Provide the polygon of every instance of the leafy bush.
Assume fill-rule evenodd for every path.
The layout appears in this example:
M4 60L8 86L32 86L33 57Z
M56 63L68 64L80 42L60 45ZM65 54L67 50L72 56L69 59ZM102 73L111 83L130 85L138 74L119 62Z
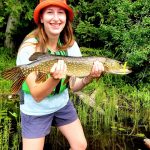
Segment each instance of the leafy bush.
M77 5L73 9L78 10L76 15L75 22L75 32L76 38L81 46L86 47L90 47L95 48L99 51L103 52L106 56L110 56L119 60L128 62L128 65L132 66L133 72L130 76L131 78L128 80L136 84L140 82L150 82L150 67L148 67L149 63L150 49L150 27L149 29L150 24L150 20L149 16L150 10L150 6L146 0L135 1L121 0L117 0L107 1L103 0L99 1L100 0L95 0L88 2L84 0L79 0ZM97 52L98 55L101 52Z

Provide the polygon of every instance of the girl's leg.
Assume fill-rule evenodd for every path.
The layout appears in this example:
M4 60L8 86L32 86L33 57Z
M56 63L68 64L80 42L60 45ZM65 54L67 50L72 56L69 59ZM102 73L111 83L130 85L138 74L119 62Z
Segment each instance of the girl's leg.
M78 119L73 122L69 124L57 127L59 128L59 129L62 133L67 139L70 145L71 149L72 150L85 150L87 146L87 144L83 130L83 128L82 127L79 119Z
M23 150L43 150L44 146L45 137L41 137L43 138L39 138L31 139L23 138Z

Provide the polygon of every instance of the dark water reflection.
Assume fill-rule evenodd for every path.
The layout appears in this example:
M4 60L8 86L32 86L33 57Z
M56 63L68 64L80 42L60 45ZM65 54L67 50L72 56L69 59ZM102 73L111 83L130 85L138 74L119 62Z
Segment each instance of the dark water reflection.
M88 147L87 150L148 150L148 149L144 143L143 138L137 137L127 136L122 134L118 135L111 132L97 132L97 135L93 135L89 133L90 128L87 129L87 127L84 129L88 143ZM52 129L52 130L51 134L46 137L46 141L44 150L68 150L69 148L68 142L66 140L56 129ZM147 134L148 136L148 133Z
M92 111L90 107L88 111L86 108L86 114L90 114L89 115L85 117L87 117L86 123L83 123L84 132L88 143L88 147L87 150L148 150L148 149L144 143L144 137L132 136L130 135L131 131L129 133L125 131L117 131L112 129L111 126L106 127L98 120L100 120L99 116L97 116L98 118L95 124L94 120L93 122L94 118L93 119L91 115L91 114ZM52 130L51 134L46 137L45 149L43 150L67 150L69 149L69 145L65 138L60 134L54 126L52 129ZM138 128L139 133L145 134L144 135L148 138L150 138L150 129L145 130L145 128L141 127ZM76 102L75 106L79 105L78 106L80 107L84 106L83 104L79 103ZM132 130L133 126L133 125L130 121L128 125L129 126L130 126ZM79 112L78 110L80 120L84 122L80 117L80 113L83 111Z

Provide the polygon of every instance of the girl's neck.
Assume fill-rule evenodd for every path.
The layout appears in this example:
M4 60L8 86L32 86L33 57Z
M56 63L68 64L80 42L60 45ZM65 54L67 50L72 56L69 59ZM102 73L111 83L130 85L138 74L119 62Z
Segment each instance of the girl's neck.
M47 44L48 49L49 49L54 52L58 50L57 45L58 41L58 37L54 37L56 38L49 38L49 40Z

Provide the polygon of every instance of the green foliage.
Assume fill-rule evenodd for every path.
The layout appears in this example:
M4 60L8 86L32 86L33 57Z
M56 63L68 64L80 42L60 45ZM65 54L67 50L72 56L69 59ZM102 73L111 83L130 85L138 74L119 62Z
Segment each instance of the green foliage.
M81 46L95 48L99 51L103 52L104 55L110 57L115 58L119 60L128 62L128 65L133 69L133 73L130 76L130 82L132 78L132 83L137 84L140 82L150 82L150 67L147 67L150 65L149 61L150 51L149 44L150 46L150 16L149 18L150 10L150 3L146 0L133 1L125 0L115 0L107 1L103 0L99 1L100 0L94 0L90 2L86 2L85 0L79 0L77 5L74 8L76 12L75 23L75 27L76 38ZM101 54L98 51L97 54Z
M11 58L14 57L14 54L11 53L13 52L9 49L5 49L7 48L0 47L0 57L1 55L0 60L1 60L0 63L0 72L7 68L9 68L15 65L15 60ZM9 63L6 62L10 61L9 62Z
M20 2L21 1L15 0L6 0L8 1L3 1L4 5L4 10L5 10L7 14L13 13L14 16L17 16L20 12L21 10L22 12L22 8L23 8Z
M1 22L0 28L4 31L0 33L0 40L3 41L0 46L4 46L5 35L5 31L7 24L8 18L11 14L14 18L15 16L18 20L18 22L15 29L12 29L12 33L11 35L14 45L15 43L15 50L14 48L13 52L16 53L18 48L25 36L27 34L35 28L35 25L33 21L33 11L35 6L37 2L37 0L30 1L28 0L23 1L15 0L8 0L6 1L2 0L2 2L0 2L0 10L1 14L0 19L0 24Z
M20 123L18 107L18 101L17 103L11 100L10 102L6 96L5 98L5 95L0 94L0 149L3 150L7 150L12 148L13 149L19 149L19 144L21 140L20 131ZM15 114L15 116L13 115L11 114Z
M11 97L10 88L12 84L10 81L4 80L1 76L1 71L2 71L7 68L9 68L15 65L15 60L11 58L11 53L9 53L9 50L2 48L0 48L0 88L0 149L3 150L13 149L15 150L19 149L19 144L21 140L20 129L20 123L19 102L17 97L12 99L8 99L10 95Z
M95 96L94 99L95 101L94 110L97 110L97 108L102 111L100 117L97 113L97 117L100 123L101 122L105 127L106 128L110 128L110 126L114 126L120 130L120 128L125 130L129 132L128 134L134 134L139 131L139 124L140 124L148 126L150 125L149 120L149 111L150 103L149 99L150 95L150 85L139 85L139 87L128 85L130 84L125 84L125 82L120 78L116 76L112 75L106 75L98 81L94 81L84 88L83 92L90 96L95 92ZM96 120L94 120L94 116L92 116L93 122L95 124L96 124ZM130 119L131 124L129 125L128 119L129 120ZM91 115L94 115L94 111L93 114ZM87 108L88 110L88 105Z

